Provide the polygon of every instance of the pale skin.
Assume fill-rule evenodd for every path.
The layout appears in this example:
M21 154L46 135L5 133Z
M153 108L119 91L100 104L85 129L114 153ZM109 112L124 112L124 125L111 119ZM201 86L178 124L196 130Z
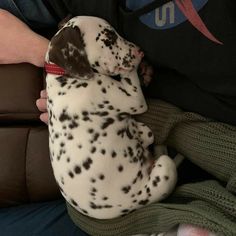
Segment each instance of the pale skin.
M44 67L44 60L47 49L48 48L49 40L34 32L24 23L16 17L10 13L4 10L0 9L0 35L1 39L0 48L0 64L30 63L38 67ZM48 123L47 102L47 94L45 89L40 92L40 98L36 100L36 105L40 112L43 112L40 116L40 120L47 124ZM140 65L142 75L145 81L150 81L153 73L152 68L145 63Z
M48 46L48 40L40 35L35 33L25 24L20 20L10 13L4 10L0 10L0 35L1 39L0 48L0 64L7 64L27 62L39 67L43 67L44 63L44 56Z

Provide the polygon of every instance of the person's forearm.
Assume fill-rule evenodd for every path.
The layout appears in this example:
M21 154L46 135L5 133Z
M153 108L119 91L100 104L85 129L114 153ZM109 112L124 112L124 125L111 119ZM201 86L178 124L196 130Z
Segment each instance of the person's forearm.
M35 65L41 67L44 65L44 59L47 49L49 41L45 38L37 34L30 29L26 24L10 13L4 10L0 10L0 36L1 40L0 47L0 64L11 64L27 62Z
M31 52L29 49L28 54L28 62L35 65L35 66L42 67L44 66L45 57L49 42L49 40L39 35L35 35L35 37L32 42L31 48Z

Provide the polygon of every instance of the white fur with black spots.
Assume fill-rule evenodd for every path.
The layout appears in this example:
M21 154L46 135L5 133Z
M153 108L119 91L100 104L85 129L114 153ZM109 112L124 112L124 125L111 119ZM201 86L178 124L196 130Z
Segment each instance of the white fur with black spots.
M155 201L160 201L170 194L176 184L176 168L174 163L168 156L164 155L159 158L151 165L151 155L147 147L155 141L152 132L146 125L136 121L132 116L143 113L148 109L142 92L137 74L137 68L142 58L142 53L138 47L119 36L115 30L104 20L96 17L79 16L71 19L52 39L49 46L46 58L47 63L56 64L65 70L64 76L47 73L48 110L49 114L49 141L52 166L56 180L65 199L76 209L80 212L91 217L102 219L107 219L124 215ZM113 75L119 75L121 80L114 80Z

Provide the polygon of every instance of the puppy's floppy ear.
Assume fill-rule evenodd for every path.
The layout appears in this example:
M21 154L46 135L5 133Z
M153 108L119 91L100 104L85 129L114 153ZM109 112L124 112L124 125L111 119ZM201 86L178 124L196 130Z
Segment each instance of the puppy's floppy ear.
M69 20L73 18L74 17L70 14L68 15L58 23L58 29L61 29L63 26L64 28L64 26Z
M80 77L89 78L93 77L93 72L88 60L88 58L85 50L85 46L81 32L79 28L76 26L74 27L67 27L63 28L60 32L53 37L50 44L49 57L49 61L61 67L65 70L65 74L69 76L82 78Z

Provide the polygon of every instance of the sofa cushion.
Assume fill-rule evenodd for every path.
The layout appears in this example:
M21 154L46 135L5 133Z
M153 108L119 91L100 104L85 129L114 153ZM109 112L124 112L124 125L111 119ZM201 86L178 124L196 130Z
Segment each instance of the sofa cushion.
M44 80L42 75L43 71L35 66L29 64L23 63L24 64L8 65L0 65L0 123L4 121L8 122L14 120L14 121L31 120L38 120L39 112L35 104L40 95L40 91L44 88Z
M45 201L60 198L60 194L54 178L49 157L48 140L48 131L46 126L42 125L43 126L0 126L0 164L1 168L0 177L0 207L4 207L14 205L30 202Z

